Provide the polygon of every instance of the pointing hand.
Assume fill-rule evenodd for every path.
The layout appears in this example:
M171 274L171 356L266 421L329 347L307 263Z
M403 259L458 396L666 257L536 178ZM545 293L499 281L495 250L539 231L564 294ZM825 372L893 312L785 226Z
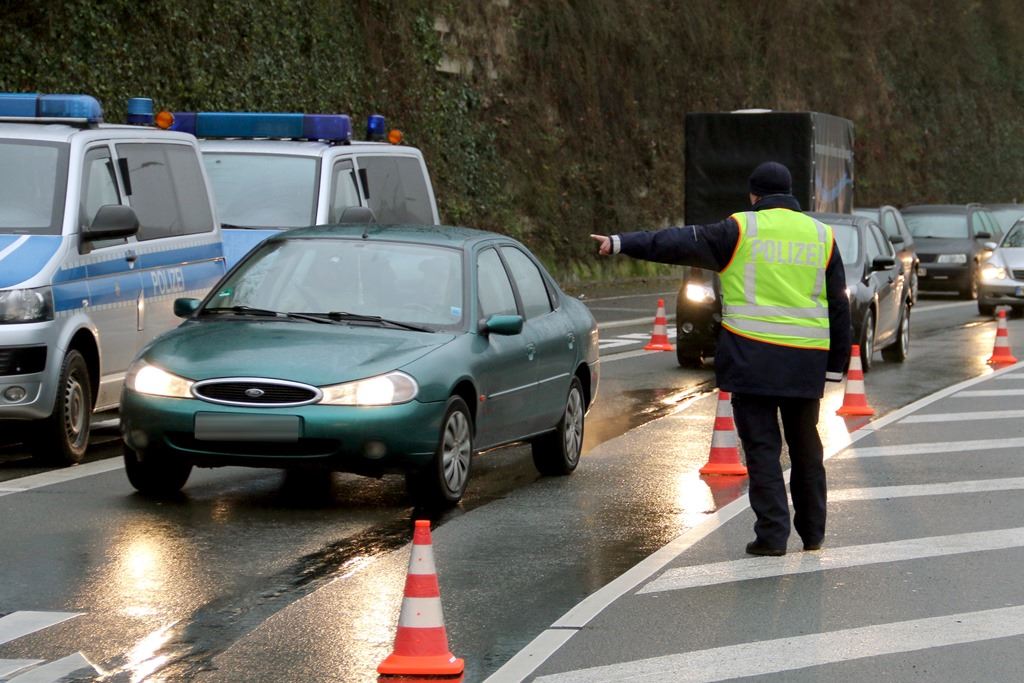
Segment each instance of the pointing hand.
M603 256L607 256L612 254L612 242L610 236L591 234L591 238L599 243L598 253Z

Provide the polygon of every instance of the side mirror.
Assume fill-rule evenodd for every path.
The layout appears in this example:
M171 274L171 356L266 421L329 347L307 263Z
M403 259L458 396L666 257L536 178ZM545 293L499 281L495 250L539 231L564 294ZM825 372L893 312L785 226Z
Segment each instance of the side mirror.
M983 244L983 246L986 250L993 251L999 247L997 243L992 241L988 241Z
M895 259L890 257L880 256L873 259L871 266L871 271L873 272L887 270L895 266Z
M201 303L200 299L190 298L177 298L173 303L173 312L176 317L183 318L188 318L197 311Z
M522 332L524 321L522 316L518 315L493 315L481 324L480 329L481 333L486 334L495 334L508 336L518 334Z
M904 240L903 236L896 234L898 235L893 235L889 237L890 242L894 245L900 245L904 244L905 240Z
M120 205L104 205L99 208L91 224L83 229L83 239L91 241L127 237L137 234L139 227L139 221L137 215L131 207Z
M975 239L982 240L991 240L992 234L985 231L975 233Z

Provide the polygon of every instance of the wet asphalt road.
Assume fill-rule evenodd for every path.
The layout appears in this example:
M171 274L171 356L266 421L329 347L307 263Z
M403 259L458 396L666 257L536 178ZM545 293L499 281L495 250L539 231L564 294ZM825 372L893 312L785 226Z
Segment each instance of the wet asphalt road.
M670 353L638 354L644 339L610 349L603 362L601 395L587 422L587 454L572 478L539 478L525 447L504 448L479 457L464 504L441 515L412 510L405 502L401 477L372 480L347 475L289 478L276 471L233 469L196 471L179 500L152 502L134 494L120 470L0 498L0 614L26 610L78 612L79 617L0 646L0 659L56 659L80 651L109 680L242 680L259 681L374 680L373 668L389 652L402 591L412 519L425 514L435 519L435 548L452 651L467 660L467 680L481 680L573 605L716 508L744 493L743 482L703 481L694 473L706 457L712 370L681 370ZM914 316L912 358L902 366L879 362L867 379L873 405L883 412L964 377L979 374L991 349L992 323L976 316L974 304L938 298L922 300ZM620 293L588 298L606 341L649 335L657 292L625 297ZM629 433L627 448L597 446L644 422L681 409L694 412L694 431L684 430L674 447L645 443L642 428ZM0 450L0 482L38 472L15 446ZM117 454L115 425L99 429L90 461ZM846 424L825 420L826 438L844 438ZM946 330L968 325L953 344ZM671 313L675 292L661 292Z

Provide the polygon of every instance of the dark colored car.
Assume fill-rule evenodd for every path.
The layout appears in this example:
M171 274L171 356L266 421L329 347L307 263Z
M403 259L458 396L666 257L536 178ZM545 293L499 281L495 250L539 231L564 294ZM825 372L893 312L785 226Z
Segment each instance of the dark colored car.
M564 294L539 263L519 242L493 233L437 226L331 226L284 231L262 242L220 281L204 300L178 299L174 311L188 320L144 348L128 372L120 411L126 471L130 482L143 493L164 494L181 489L193 467L242 466L321 469L377 476L391 472L404 473L413 498L446 504L458 502L466 489L473 453L523 439L532 443L535 466L543 474L569 474L580 460L585 414L597 393L599 377L597 325L585 305Z
M916 252L914 239L899 210L892 206L884 205L877 208L859 208L854 210L854 214L864 216L874 221L879 225L894 247L897 260L902 263L906 282L910 289L909 295L912 302L916 303L918 295L918 275L919 259Z
M831 226L844 264L851 307L852 332L855 343L860 344L862 368L866 371L870 370L875 351L880 349L886 361L903 362L909 353L910 335L910 314L913 303L902 262L897 261L894 247L876 222L865 216L845 214L812 214L813 217ZM691 367L714 355L721 319L721 297L719 279L717 273L690 268L685 275L677 297L677 358L682 366Z
M983 244L987 241L1000 241L1003 232L999 224L988 210L980 204L960 205L917 205L906 207L901 212L914 238L919 259L918 278L920 290L955 291L964 299L977 299L980 277L980 265L991 253Z

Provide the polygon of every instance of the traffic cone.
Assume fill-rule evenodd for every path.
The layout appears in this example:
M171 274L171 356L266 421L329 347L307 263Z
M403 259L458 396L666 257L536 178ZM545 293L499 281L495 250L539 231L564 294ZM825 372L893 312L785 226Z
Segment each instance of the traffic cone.
M840 416L869 416L874 415L875 411L868 403L866 399L859 345L853 344L851 350L851 357L847 377L843 404L835 413Z
M747 476L747 468L739 461L738 438L736 431L731 403L731 396L729 392L720 390L709 458L708 462L698 471L703 475L732 475Z
M997 365L1005 365L1017 363L1017 359L1012 354L1008 339L1008 332L1006 320L1006 311L1003 307L998 310L997 332L994 343L993 353L986 363Z
M387 676L425 676L457 678L464 672L464 660L456 658L449 650L433 556L429 520L416 520L412 550L393 652L377 668L378 673Z
M667 322L663 299L659 299L653 329L652 336L649 342L644 348L644 350L653 351L675 351L673 345L669 342L667 334Z

